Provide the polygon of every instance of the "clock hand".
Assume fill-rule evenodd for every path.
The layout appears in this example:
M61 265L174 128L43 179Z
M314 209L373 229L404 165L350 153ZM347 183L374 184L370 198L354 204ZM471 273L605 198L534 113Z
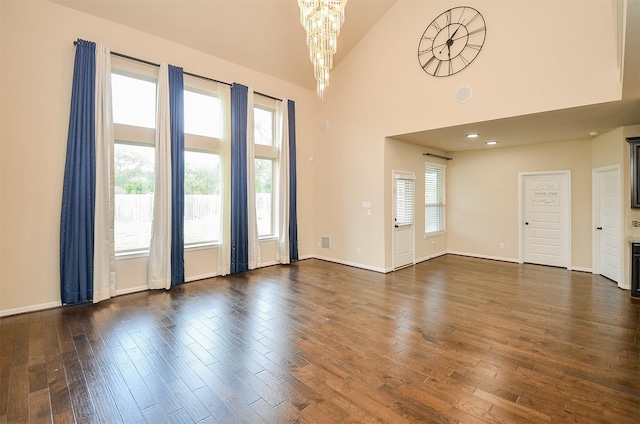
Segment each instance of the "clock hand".
M457 28L456 29L447 42L448 44L450 41L452 45L454 41L453 38L456 34L460 28L460 26Z
M453 39L453 34L451 38L452 43L456 41L457 40L467 37L469 37L474 34L484 31L486 29L484 26L480 28L478 28L470 32L468 32L455 39Z
M450 55L450 48L453 44L455 40L453 38L456 34L460 28L460 25L449 38L446 42L445 44L449 51L449 57ZM444 50L444 46L443 48L440 52L440 55Z

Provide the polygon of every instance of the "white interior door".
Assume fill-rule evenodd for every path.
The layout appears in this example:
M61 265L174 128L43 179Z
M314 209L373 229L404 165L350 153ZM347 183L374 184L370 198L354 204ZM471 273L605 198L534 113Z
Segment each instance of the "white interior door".
M394 269L400 268L414 263L414 228L415 206L415 175L411 173L394 172L393 190L394 190L393 196L394 202L393 208L394 212L394 261L393 265Z
M593 260L594 268L594 273L600 274L618 283L620 282L622 265L621 264L621 226L620 171L619 167L609 167L596 170L593 173L594 197L594 256Z
M568 170L558 172L521 174L522 228L522 262L570 268L570 175Z

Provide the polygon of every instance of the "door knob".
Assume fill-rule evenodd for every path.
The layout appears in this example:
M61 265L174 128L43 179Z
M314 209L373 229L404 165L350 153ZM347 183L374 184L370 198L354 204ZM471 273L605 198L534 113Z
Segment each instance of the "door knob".
M527 222L525 222L525 225L529 225L529 223Z
M604 228L602 227L596 227L596 230L601 230Z

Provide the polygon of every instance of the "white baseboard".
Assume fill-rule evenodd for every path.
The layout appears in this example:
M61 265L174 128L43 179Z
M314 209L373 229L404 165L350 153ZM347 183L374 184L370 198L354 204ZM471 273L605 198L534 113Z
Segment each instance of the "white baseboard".
M206 273L208 274L204 274L187 277L185 279L185 283L211 278L213 278L219 276L219 274L215 273Z
M445 255L450 252L444 251L442 252L440 252L434 255L427 256L422 258L419 258L415 260L415 264L417 264L428 260L433 259L437 257Z
M494 260L506 262L519 263L518 259L502 257L486 255L465 252L455 251L447 251L448 254L450 254L462 256L472 257L484 259Z
M373 267L357 263L335 259L317 255L308 255L303 259L318 259L359 268L373 271L383 273L389 273L397 270L392 267L386 268ZM445 255L452 252L443 251L433 255L416 259L413 265L441 256Z
M455 251L443 251L436 254L416 259L413 265L449 254L486 259L508 262L519 263L517 259L510 258L482 255L472 253ZM335 259L317 255L310 255L305 258L314 258L327 261L341 264L383 273L393 272L395 268L384 268L374 267L357 263Z
M325 257L323 256L315 255L311 257L318 259L336 263L363 269L378 272L384 273L388 272L384 268L372 267L367 265L346 261L339 260L334 258Z
M52 302L35 305L31 305L26 307L16 308L0 311L0 317L15 315L32 312L40 311L54 308L62 306L62 303L59 301L55 302Z
M472 257L494 260L503 261L507 262L520 263L519 259L500 257L490 256L464 252L452 251L448 251L449 254ZM571 270L569 271L586 272L591 273L593 269L585 267L575 267L571 266L566 269Z
M272 261L270 262L260 263L260 264L257 268L267 267L282 264L278 261Z
M580 267L570 267L569 270L574 271L583 272L592 273L592 268Z
M406 267L408 267L419 264L419 263L427 261L447 254L449 252L445 251L443 251L436 254L420 258L415 259L413 264L407 265ZM390 267L392 268L387 268L385 269L385 273L393 272L393 271L401 269L405 267L402 267L397 269Z
M125 295L138 292L145 291L149 289L148 285L143 285L145 286L141 286L124 289L116 290L116 292L115 296Z

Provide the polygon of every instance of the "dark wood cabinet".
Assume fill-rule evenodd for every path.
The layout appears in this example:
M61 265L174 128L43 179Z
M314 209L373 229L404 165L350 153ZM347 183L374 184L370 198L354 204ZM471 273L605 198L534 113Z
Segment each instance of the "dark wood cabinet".
M631 177L631 208L640 208L640 136L636 137L630 137L625 140L630 144L631 161L630 173Z
M640 297L640 243L632 243L632 253L631 276L631 297Z

